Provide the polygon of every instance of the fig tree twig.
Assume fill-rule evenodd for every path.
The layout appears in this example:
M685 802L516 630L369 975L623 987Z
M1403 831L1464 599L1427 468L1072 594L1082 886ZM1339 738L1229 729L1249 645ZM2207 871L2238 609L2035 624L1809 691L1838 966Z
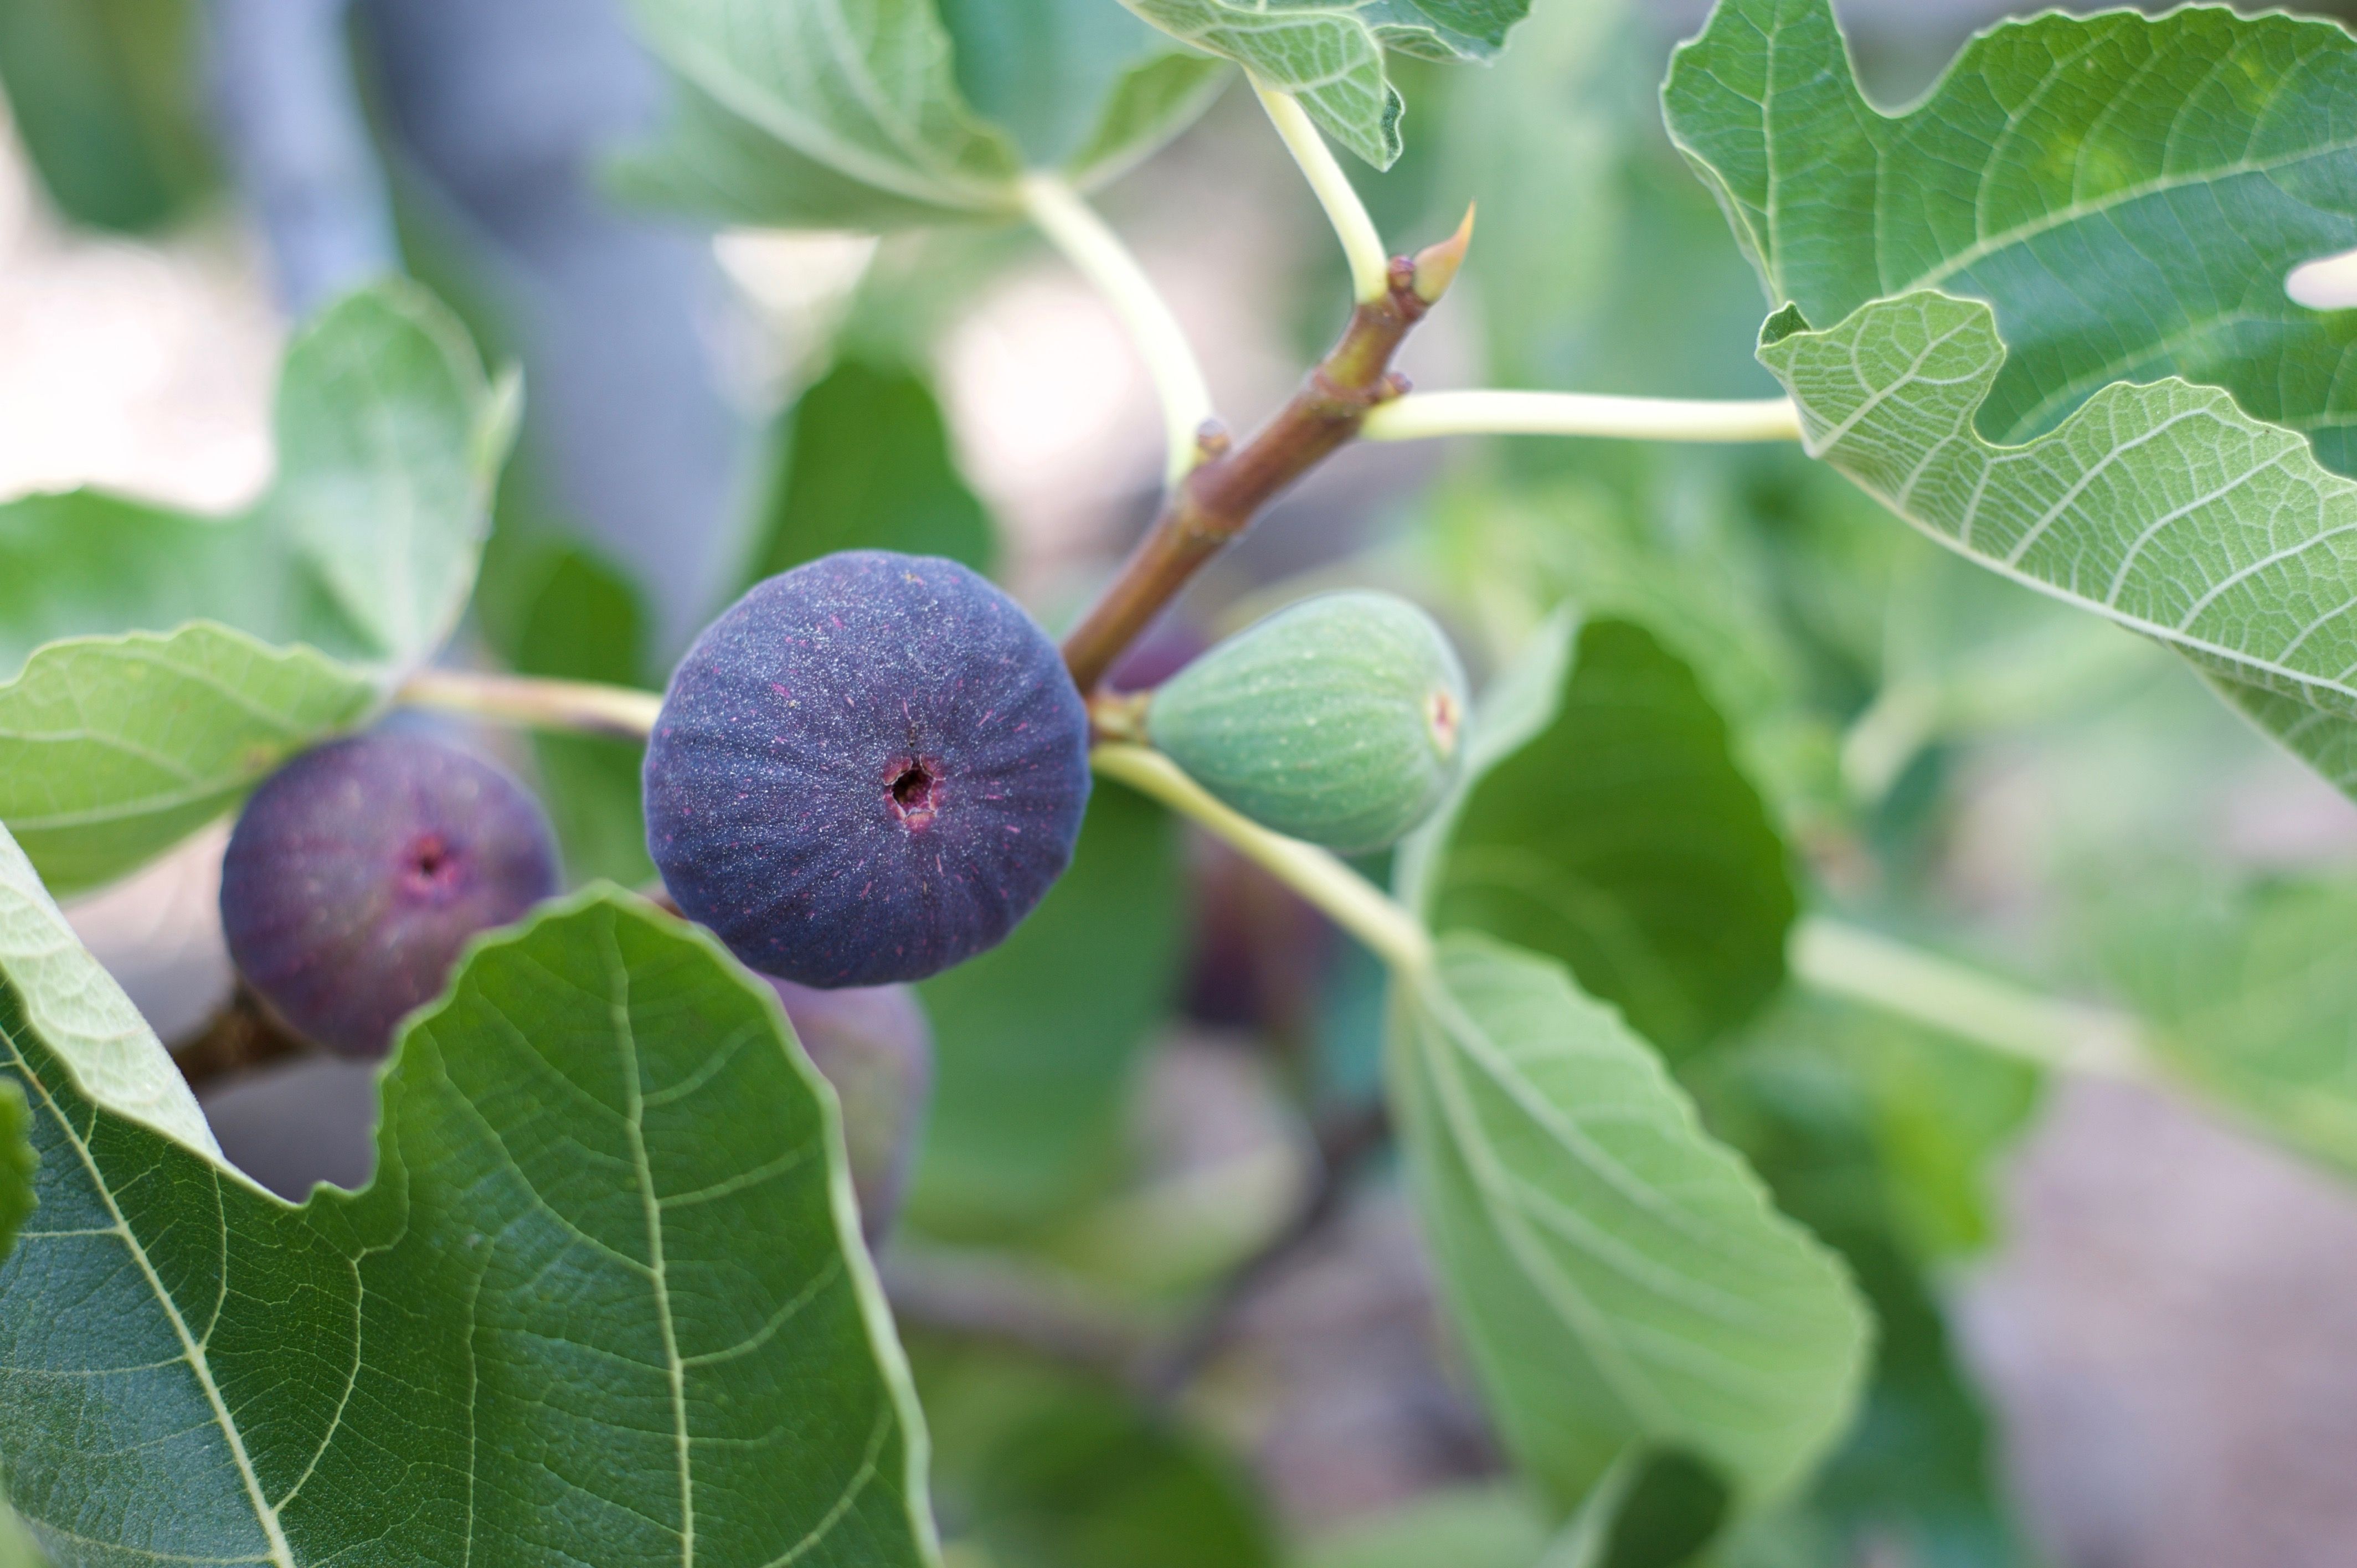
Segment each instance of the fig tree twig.
M1277 413L1244 444L1232 449L1220 438L1206 444L1202 461L1176 487L1157 520L1106 590L1063 642L1065 662L1083 693L1092 691L1116 659L1206 563L1243 532L1274 497L1352 437L1370 410L1406 391L1405 381L1389 371L1391 361L1409 330L1426 315L1455 269L1447 257L1461 252L1469 236L1462 230L1415 260L1395 257L1388 265L1382 295L1357 304L1340 338ZM1434 292L1429 300L1418 292L1419 274Z
M1035 172L1023 177L1019 188L1024 209L1034 223L1098 290L1123 323L1144 360L1163 408L1168 455L1168 480L1176 485L1202 456L1202 436L1215 418L1209 387L1184 332L1127 246L1066 181L1051 174Z
M199 1036L172 1051L172 1059L192 1089L203 1090L226 1079L312 1052L310 1045L285 1028L242 984L238 985L229 1002Z
M413 674L396 693L396 703L532 727L597 735L624 739L644 739L651 734L662 700L659 693L599 683L430 668Z

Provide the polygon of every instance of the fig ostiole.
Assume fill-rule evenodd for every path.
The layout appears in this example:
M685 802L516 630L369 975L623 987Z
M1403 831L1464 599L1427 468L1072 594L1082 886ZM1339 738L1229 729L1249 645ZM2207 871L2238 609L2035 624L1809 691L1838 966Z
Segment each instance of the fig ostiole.
M1468 700L1464 671L1446 637L1426 613L1398 597L1369 591L1324 595L1283 609L1211 650L1153 694L1144 720L1147 739L1216 798L1256 822L1287 835L1351 854L1384 847L1412 829L1437 806L1459 770Z
M230 840L222 867L221 910L230 954L247 984L294 1032L338 1054L367 1059L388 1053L400 1020L440 994L460 950L479 932L511 923L558 890L558 861L549 822L536 799L506 771L471 754L415 736L388 732L339 740L301 755L266 780L247 801Z
M755 971L818 988L863 987L920 980L998 944L1036 905L1069 865L1089 793L1087 713L1051 639L1008 596L964 566L947 560L862 550L829 555L759 584L704 632L673 676L643 767L649 850L673 899Z
M903 985L823 990L764 976L778 995L805 1053L836 1092L848 1165L866 1238L871 1245L882 1240L897 1217L929 1107L933 1079L933 1045L931 1026L913 991Z

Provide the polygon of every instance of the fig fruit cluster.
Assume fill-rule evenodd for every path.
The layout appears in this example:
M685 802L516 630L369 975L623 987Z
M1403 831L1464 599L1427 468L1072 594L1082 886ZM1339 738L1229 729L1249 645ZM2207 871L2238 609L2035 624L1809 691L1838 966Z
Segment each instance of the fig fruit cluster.
M384 1056L404 1016L439 995L460 950L479 932L516 920L558 888L558 862L549 823L535 798L502 768L472 755L417 736L375 734L338 741L306 753L275 773L250 798L232 833L222 866L221 909L231 955L251 989L296 1034L336 1053L362 1059Z
M1436 809L1459 771L1468 699L1465 674L1448 639L1426 613L1398 597L1366 591L1323 595L1283 609L1203 654L1151 695L1144 725L1150 741L1218 799L1250 819L1280 832L1348 853L1379 849L1396 841Z

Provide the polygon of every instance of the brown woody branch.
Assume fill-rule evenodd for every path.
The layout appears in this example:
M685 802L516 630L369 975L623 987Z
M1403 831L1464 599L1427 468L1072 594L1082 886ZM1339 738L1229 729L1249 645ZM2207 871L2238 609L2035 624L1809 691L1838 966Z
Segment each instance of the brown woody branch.
M1414 260L1396 257L1391 263L1386 295L1357 305L1340 338L1275 417L1241 446L1231 446L1222 434L1208 426L1202 436L1203 460L1179 483L1155 522L1112 583L1063 643L1064 661L1083 694L1092 692L1115 660L1205 564L1246 530L1259 512L1283 490L1354 436L1369 411L1407 390L1389 366L1407 333L1429 310L1455 267L1435 265L1435 252L1461 256L1467 231Z

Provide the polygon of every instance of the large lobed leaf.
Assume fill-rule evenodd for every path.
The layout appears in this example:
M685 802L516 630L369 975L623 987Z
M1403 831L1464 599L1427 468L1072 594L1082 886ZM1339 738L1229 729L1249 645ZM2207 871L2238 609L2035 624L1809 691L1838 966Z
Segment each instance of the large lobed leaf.
M1173 47L1112 5L1084 0L635 0L641 32L673 74L673 112L659 141L625 162L620 181L636 197L750 225L868 229L1013 215L1019 209L1017 180L1027 168L1055 169L1085 185L1112 176L1151 151L1202 113L1225 76L1222 61Z
M1529 13L1528 0L1299 0L1294 3L1254 4L1247 0L1123 0L1132 10L1174 38L1243 64L1260 82L1297 96L1322 128L1359 156L1378 168L1389 168L1404 149L1400 130L1405 103L1384 68L1386 48L1432 60L1488 59L1502 48L1508 30Z
M1994 569L2169 643L2214 676L2344 715L2357 712L2357 482L2324 470L2300 435L2248 418L2223 392L2178 381L2108 387L2052 433L2021 446L1993 446L1974 429L1974 413L2006 358L1989 306L1930 292L1868 305L1827 332L1803 330L1790 309L1770 322L1760 355L1799 403L1808 447L1934 538Z
M2155 20L2123 13L2006 24L1971 45L1921 103L1898 118L1879 114L1860 94L1827 0L1726 0L1703 36L1681 50L1664 93L1671 129L1723 205L1781 312L1763 335L1762 357L1800 402L1811 448L1926 532L1975 560L2176 645L2254 719L2346 788L2357 746L2349 687L2357 661L2357 495L2339 478L2357 469L2357 316L2300 306L2284 289L2294 266L2357 240L2357 41L2333 23L2189 8Z
M591 894L477 948L443 1003L411 1025L383 1086L376 1178L358 1195L324 1187L292 1208L93 1094L44 1013L60 1004L44 973L0 956L0 1065L35 1101L40 1218L0 1272L0 1448L9 1496L60 1565L180 1560L272 1563L925 1563L934 1557L923 1494L921 1428L890 1326L860 1242L832 1104L769 997L704 937L617 893Z
M1723 204L1774 306L1792 303L1819 327L1838 321L1868 302L1932 289L1992 302L2013 351L1978 417L1991 440L2019 441L2044 432L2107 384L2173 375L2229 390L2248 414L2310 435L2328 467L2357 475L2357 317L2300 307L2284 291L2297 264L2357 244L2357 39L2333 22L2189 7L2155 20L2123 10L2086 18L2050 15L1996 27L1965 48L1927 96L1900 116L1884 116L1862 97L1828 0L1723 0L1705 34L1679 50L1663 95L1671 132Z
M1448 1297L1509 1449L1559 1509L1569 1511L1630 1456L1671 1452L1701 1460L1747 1505L1771 1499L1803 1477L1845 1426L1862 1380L1868 1322L1838 1262L1774 1208L1739 1158L1708 1136L1657 1058L1612 1010L1583 997L1559 966L1477 935L1444 936L1435 972L1396 996L1389 1071L1416 1193Z
M1478 929L1564 962L1587 992L1621 1008L1637 1032L1674 1057L1690 1053L1744 1022L1783 982L1786 937L1797 909L1786 850L1759 795L1734 761L1727 727L1689 667L1644 628L1628 620L1556 617L1511 678L1486 698L1472 738L1464 786L1404 854L1402 890L1438 930Z

